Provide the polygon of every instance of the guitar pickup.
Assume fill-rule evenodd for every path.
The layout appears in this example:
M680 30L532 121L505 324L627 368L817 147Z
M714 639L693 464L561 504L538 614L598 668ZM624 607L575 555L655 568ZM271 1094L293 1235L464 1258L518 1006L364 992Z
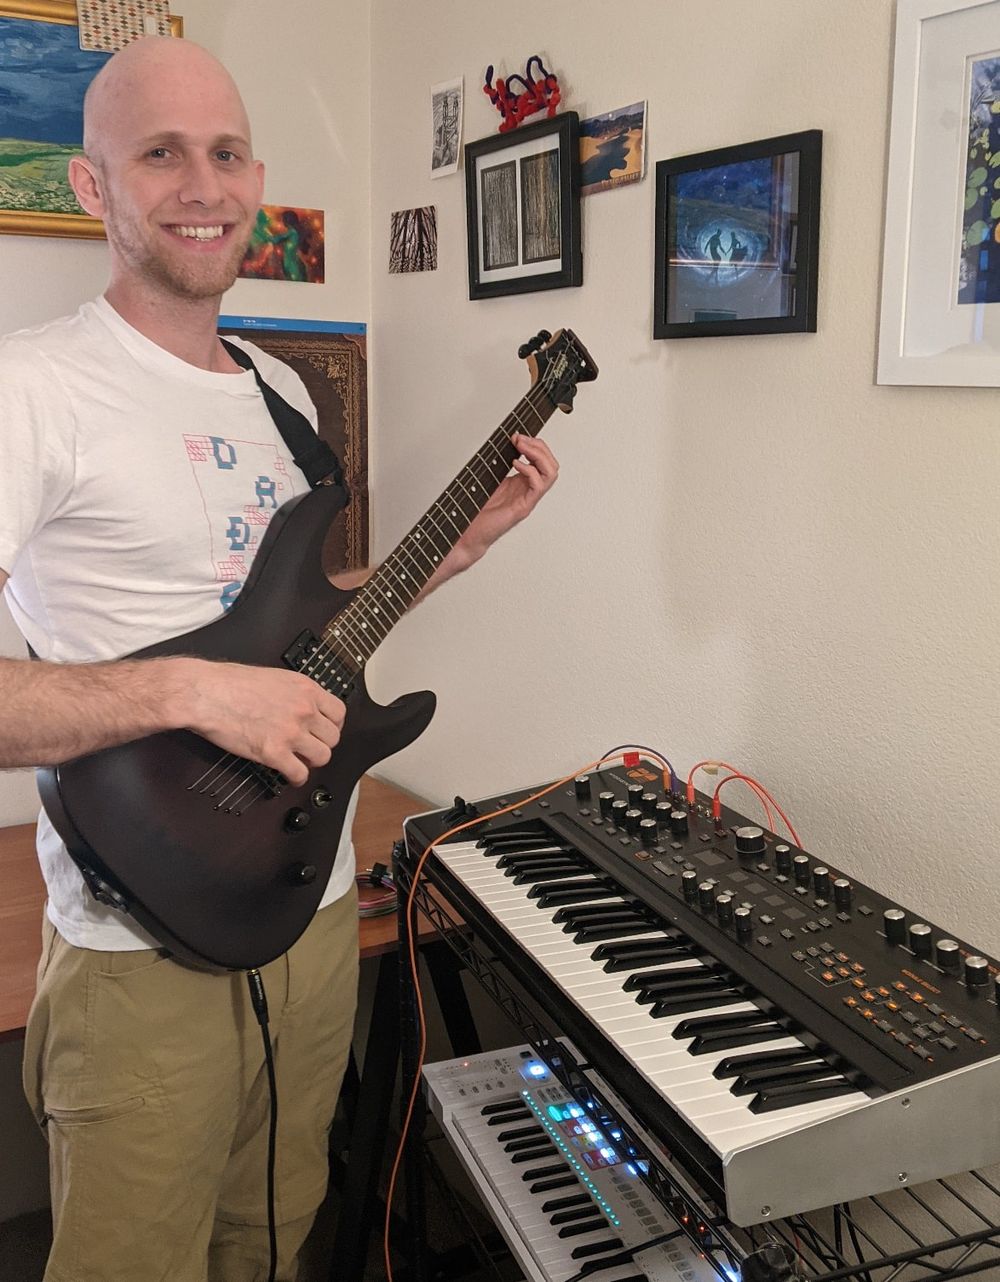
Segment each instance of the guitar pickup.
M282 655L283 662L295 671L301 671L320 645L319 639L310 630L305 630L298 635L293 643Z

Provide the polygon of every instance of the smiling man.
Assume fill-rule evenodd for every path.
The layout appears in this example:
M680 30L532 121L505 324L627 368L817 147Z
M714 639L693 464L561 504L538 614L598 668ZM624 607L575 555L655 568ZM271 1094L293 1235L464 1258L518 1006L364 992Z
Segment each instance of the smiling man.
M6 458L0 473L0 586L36 661L0 658L0 767L43 766L165 730L187 729L300 785L335 752L347 711L342 702L300 672L185 657L130 660L121 657L211 622L231 602L260 542L234 532L234 515L251 508L265 521L275 505L259 503L262 491L284 502L308 489L268 410L254 374L236 362L215 333L222 295L235 279L261 199L264 167L253 156L247 115L230 75L208 52L186 41L149 37L113 56L95 79L85 102L85 154L71 163L70 178L83 208L105 221L111 267L107 293L68 317L0 341L0 411ZM25 1091L51 1146L54 1241L45 1282L265 1282L270 1262L266 1186L269 1089L244 975L182 967L131 919L94 900L43 811L39 821L39 856L48 889L42 961L25 1043ZM349 813L329 882L313 922L287 953L264 968L280 1103L276 1172L277 1280L292 1282L298 1251L326 1191L327 1134L350 1044L357 973L357 917ZM466 568L531 510L556 479L556 462L542 441L517 436L522 456L439 568L429 588ZM315 426L315 410L295 373L249 343L238 343L274 391Z

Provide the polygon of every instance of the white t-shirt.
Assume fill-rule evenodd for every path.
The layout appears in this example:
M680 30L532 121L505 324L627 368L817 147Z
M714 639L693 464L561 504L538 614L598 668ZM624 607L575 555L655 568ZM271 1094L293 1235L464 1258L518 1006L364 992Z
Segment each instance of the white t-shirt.
M4 457L0 475L0 566L11 576L4 592L12 614L27 642L42 659L70 663L116 659L167 637L181 635L220 616L238 594L271 516L286 500L308 488L270 416L251 370L230 375L202 370L165 351L128 325L104 298L86 304L74 315L0 340L0 436ZM63 937L78 947L127 951L156 945L134 920L96 902L43 811L38 826L38 853L48 892L48 916ZM252 356L265 381L316 425L316 411L296 372L249 343L236 339ZM349 808L323 907L348 890L356 870L350 837L356 794Z

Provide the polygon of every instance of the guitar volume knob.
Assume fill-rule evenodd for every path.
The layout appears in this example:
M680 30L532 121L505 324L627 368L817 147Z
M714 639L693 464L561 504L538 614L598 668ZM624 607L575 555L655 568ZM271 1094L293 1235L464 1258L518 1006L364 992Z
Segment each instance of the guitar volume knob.
M317 874L317 869L315 865L306 863L296 863L287 868L287 880L294 885L308 885L315 881Z
M309 826L311 819L310 813L299 806L290 810L285 818L284 825L285 830L291 833L300 832Z

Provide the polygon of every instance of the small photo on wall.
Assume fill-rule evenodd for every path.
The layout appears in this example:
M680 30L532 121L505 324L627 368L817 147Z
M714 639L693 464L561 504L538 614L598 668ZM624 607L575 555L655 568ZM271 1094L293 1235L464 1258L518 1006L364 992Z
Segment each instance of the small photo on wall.
M645 170L645 130L646 102L641 102L583 120L580 125L581 196L591 194L642 180Z
M391 219L389 271L393 274L433 271L437 269L437 227L436 206L392 212Z
M461 149L463 110L463 78L443 83L431 87L432 119L432 141L431 178L457 173Z
M277 205L264 205L258 212L249 246L239 272L239 277L307 283L323 283L325 278L324 211Z

